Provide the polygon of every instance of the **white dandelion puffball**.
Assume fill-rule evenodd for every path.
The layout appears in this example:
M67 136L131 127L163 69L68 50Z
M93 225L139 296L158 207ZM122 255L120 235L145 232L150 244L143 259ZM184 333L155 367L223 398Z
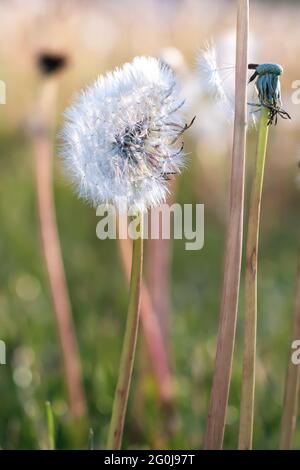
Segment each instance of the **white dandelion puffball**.
M65 112L66 122L62 135L64 143L62 156L68 172L76 186L79 196L91 202L96 206L100 204L114 204L121 212L128 208L143 211L164 201L170 176L179 172L184 163L183 146L180 138L187 128L180 111L183 104L174 74L170 68L155 58L137 57L130 63L126 63L123 67L98 78L92 86L81 92L74 102Z

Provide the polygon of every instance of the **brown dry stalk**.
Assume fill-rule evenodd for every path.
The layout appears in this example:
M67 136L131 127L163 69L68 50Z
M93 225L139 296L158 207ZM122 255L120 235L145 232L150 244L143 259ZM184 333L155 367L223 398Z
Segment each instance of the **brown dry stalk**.
M52 114L55 103L57 82L53 79L48 79L43 86L36 119L32 133L32 141L34 157L38 207L43 253L48 274L57 326L64 364L65 376L69 399L70 412L75 417L83 417L86 413L86 402L82 380L80 360L66 281L57 227L53 196L53 186L52 182L53 172L53 146L51 138L52 122Z
M209 409L207 426L204 443L204 449L222 449L231 375L234 346L240 281L242 246L243 230L244 194L246 132L247 86L248 46L249 24L249 0L238 0L236 61L235 112L233 149L232 158L230 201L230 210L226 238L224 275L219 326L215 364Z
M173 391L171 374L169 364L168 357L164 343L162 333L152 303L145 281L142 281L141 292L141 320L146 344L153 371L156 381L159 395L161 402L167 406L173 402ZM132 249L132 243L129 238L123 239L118 237L118 245L123 268L128 282L130 282Z
M147 347L151 364L156 381L160 400L164 404L170 404L173 400L173 393L172 380L168 357L161 330L153 306L145 281L142 281L142 285L141 289L142 293L141 298L141 320ZM130 282L132 247L132 241L128 238L122 238L118 237L118 245L123 268L128 282Z
M171 252L171 240L160 239L149 239L147 245L147 261L148 285L152 300L155 313L158 319L159 325L168 344L169 342L170 320L170 274Z
M298 410L300 375L300 365L294 365L289 354L289 361L285 387L282 422L281 423L281 427L280 450L291 450L293 446ZM294 315L292 337L292 343L296 340L300 340L300 257L299 255L297 280L296 297Z
M153 239L150 236L147 245L147 264L148 286L152 301L155 315L157 315L159 323L168 350L170 346L170 313L171 306L170 295L170 272L172 260L172 242L171 238L167 239L163 239L161 233L158 239ZM176 180L175 178L169 181L169 194L166 202L170 207L174 202L174 195L176 191ZM159 211L160 207L149 210L149 219L151 220L152 211Z

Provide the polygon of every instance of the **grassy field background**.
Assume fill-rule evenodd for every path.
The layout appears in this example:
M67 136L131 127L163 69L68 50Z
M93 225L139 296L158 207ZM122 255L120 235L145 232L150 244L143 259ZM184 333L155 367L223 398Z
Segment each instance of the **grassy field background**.
M62 47L70 55L70 67L62 81L57 113L57 132L61 124L61 113L73 93L96 75L140 53L158 55L161 48L171 46L181 49L191 72L195 54L207 39L222 37L234 28L235 20L234 2L220 2L224 15L209 2L178 1L158 2L144 0L136 8L142 10L142 21L120 2L98 2L97 16L108 38L101 50L101 31L88 38L96 47L88 47L84 41L90 22L72 40L73 26L62 33L63 22L53 21L61 35L61 46L53 28L35 34L36 22L24 11L7 14L6 23L18 13L16 26L0 47L0 77L7 84L7 104L0 107L0 338L7 343L7 365L0 365L0 446L5 449L34 449L47 447L45 403L48 399L52 404L56 422L58 448L88 447L88 427L94 428L95 447L102 448L105 443L118 367L128 296L115 241L99 241L96 236L97 217L94 210L76 198L62 171L56 138L54 142L55 197L58 225L82 362L89 412L89 423L74 423L69 416L60 354L46 272L41 254L31 146L23 125L33 112L35 100L41 81L35 68L34 58L40 47ZM174 241L171 275L171 358L174 381L176 412L171 432L166 431L166 419L159 405L154 381L150 371L142 334L139 340L138 353L127 418L124 448L196 448L201 445L205 428L214 360L223 267L224 240L230 164L230 124L222 121L215 123L216 128L208 131L211 118L209 102L198 103L197 131L189 133L185 142L190 162L178 181L176 202L205 203L205 246L201 251L189 252L184 249L184 241ZM257 393L254 434L254 448L278 448L285 373L287 362L295 288L300 226L299 209L300 195L296 180L299 173L297 166L299 119L299 107L291 103L292 81L298 79L299 36L298 27L300 8L296 3L283 2L277 7L274 2L250 2L253 6L252 34L261 44L257 60L280 62L287 69L283 81L284 104L294 118L291 124L280 122L271 132L263 203L259 265ZM237 448L241 378L241 353L243 318L243 287L242 283L235 356L225 439L225 448ZM253 127L250 131L248 161L248 184L252 170L256 137ZM224 147L214 146L218 141L217 126L225 128ZM300 449L300 427L297 428L296 447ZM265 29L266 17L270 23L270 30ZM23 42L23 53L18 49Z

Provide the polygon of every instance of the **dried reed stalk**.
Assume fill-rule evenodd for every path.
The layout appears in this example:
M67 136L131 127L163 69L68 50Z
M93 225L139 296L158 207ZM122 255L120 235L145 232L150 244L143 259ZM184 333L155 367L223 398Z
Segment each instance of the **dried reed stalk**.
M249 25L249 0L239 0L238 5L236 53L236 77L234 133L231 176L230 209L226 238L225 257L225 265L219 326L214 374L210 401L207 427L204 442L204 449L221 449L223 445L224 431L230 384L235 337L240 280L243 231L244 194L246 131L247 88L248 45Z

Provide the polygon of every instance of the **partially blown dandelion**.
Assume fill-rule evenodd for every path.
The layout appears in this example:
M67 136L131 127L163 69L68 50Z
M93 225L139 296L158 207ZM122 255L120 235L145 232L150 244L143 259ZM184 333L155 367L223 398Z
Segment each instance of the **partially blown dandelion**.
M122 212L126 209L135 209L138 215L139 233L133 244L131 276L128 313L117 386L110 425L107 445L108 449L120 449L135 353L139 318L143 249L142 211L163 201L167 192L167 180L183 166L183 145L179 138L189 126L185 124L179 111L183 104L174 75L170 68L154 58L137 57L130 63L125 64L122 68L99 78L93 86L81 93L73 105L66 112L67 121L63 133L65 143L63 157L80 196L88 200L94 205L105 203L113 204Z
M167 192L167 181L172 174L177 174L183 164L182 144L179 140L184 131L189 127L184 122L179 110L184 102L178 98L179 92L174 75L170 68L154 58L137 57L133 61L97 80L94 85L81 93L75 102L66 112L67 123L63 135L66 144L63 154L66 163L77 186L79 195L96 205L100 203L113 203L121 210L132 207L142 211L163 201Z
M249 81L255 81L259 101L260 121L259 123L255 173L252 184L249 212L247 242L245 281L245 318L243 364L243 375L240 418L239 449L246 450L252 449L254 412L255 386L256 348L257 326L257 276L258 260L260 216L265 165L269 128L271 124L277 124L278 116L284 119L290 119L289 114L282 109L280 82L279 76L283 73L283 68L277 64L249 64L248 69L256 70Z
M265 107L269 112L269 116L268 125L277 124L278 116L284 119L291 119L289 114L282 109L280 77L283 72L282 66L278 64L267 63L263 64L248 64L248 70L255 70L249 81L249 83L255 80L255 84L259 100L259 104L254 106Z

